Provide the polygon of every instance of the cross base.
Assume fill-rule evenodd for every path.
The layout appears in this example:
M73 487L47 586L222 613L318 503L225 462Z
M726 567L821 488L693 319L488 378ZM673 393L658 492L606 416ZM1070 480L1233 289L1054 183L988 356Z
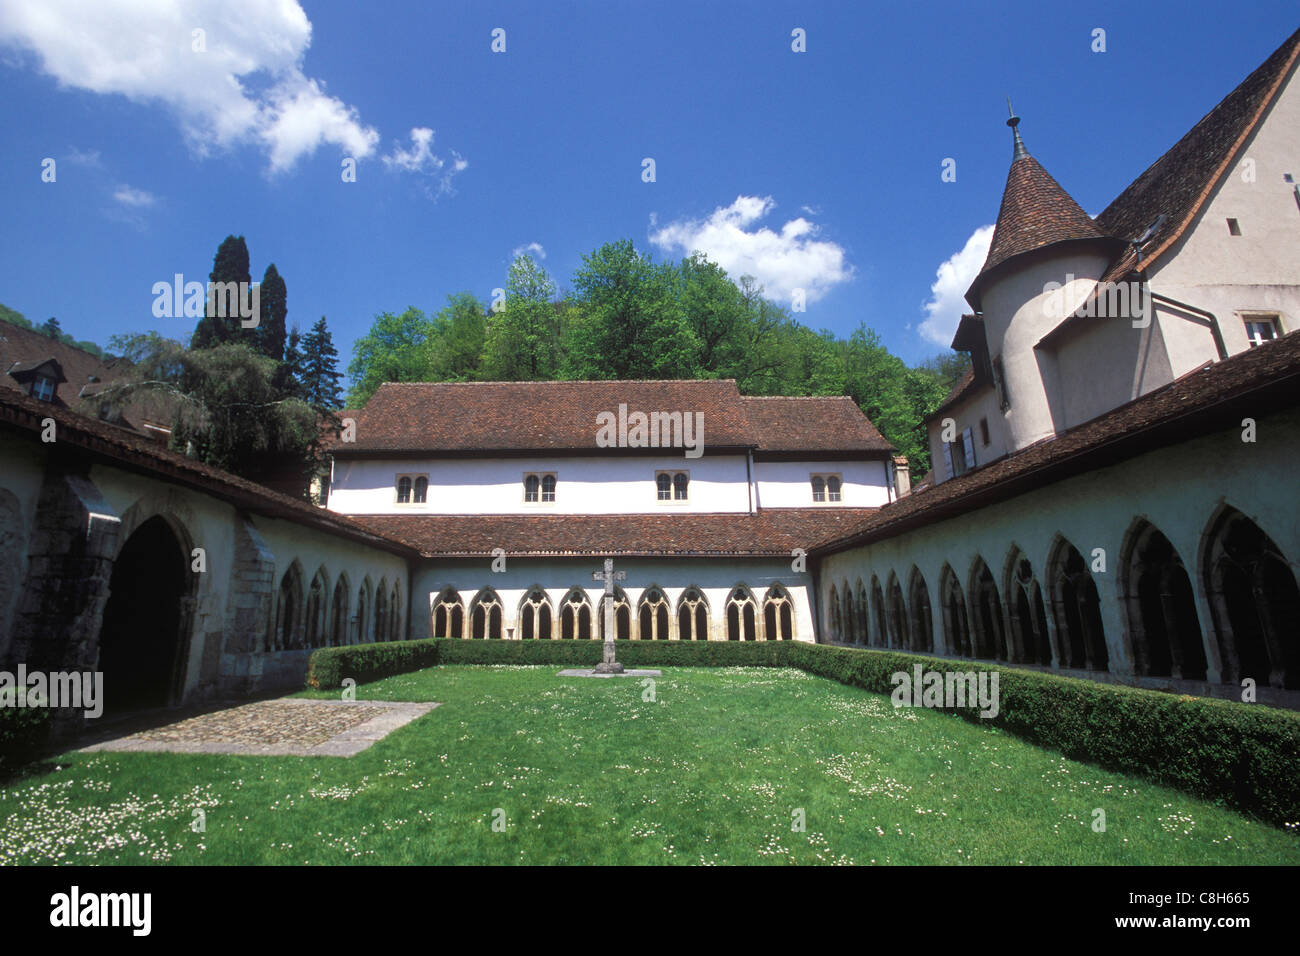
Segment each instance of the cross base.
M614 661L603 661L594 667L594 673L605 674L620 674L624 672L624 664Z

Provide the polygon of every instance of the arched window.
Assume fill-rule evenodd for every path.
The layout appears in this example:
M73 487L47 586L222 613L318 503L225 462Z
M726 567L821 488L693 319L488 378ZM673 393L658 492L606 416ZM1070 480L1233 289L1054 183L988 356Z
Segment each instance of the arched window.
M764 599L764 638L769 641L782 640L792 640L794 636L793 621L793 607L791 598L784 588L777 584L770 587Z
M661 501L666 501L671 500L671 485L672 481L671 476L667 473L661 473L656 476L657 499Z
M914 651L933 652L933 627L928 588L923 576L914 565L911 574L909 597L912 609L911 618L911 646Z
M333 592L330 617L331 627L329 642L330 646L343 646L349 643L349 624L350 584L345 573L341 574L337 581Z
M841 639L842 631L842 624L841 617L842 609L838 589L833 583L829 591L827 602L827 606L829 617L829 638L837 641Z
M400 582L395 582L392 589L389 614L389 640L395 641L404 639L403 618L403 603L401 597L401 591Z
M708 619L707 604L701 591L696 587L689 587L683 592L678 605L678 636L680 640L708 640Z
M827 500L831 502L837 502L841 501L841 479L837 476L829 476L826 481L826 490Z
M855 629L856 621L856 613L853 594L847 580L841 579L841 592L843 604L841 618L843 629L842 640L847 643L854 643L858 640Z
M372 586L368 575L363 581L358 597L356 644L368 642L371 632L371 623L370 619Z
M1056 626L1062 667L1106 671L1108 667L1108 652L1105 643L1098 590L1081 553L1070 543L1061 539L1055 549L1049 567L1051 604Z
M638 639L643 640L668 640L670 636L669 631L670 616L668 600L658 587L650 587L644 594L639 603L638 616L639 620Z
M1289 564L1276 544L1251 520L1235 509L1227 508L1210 530L1206 561L1206 585L1223 663L1223 681L1238 683L1244 678L1253 678L1257 684L1289 689L1300 689L1300 593Z
M425 503L427 498L428 479L422 476L416 478L414 484L414 503Z
M1151 524L1141 521L1129 536L1129 547L1122 563L1125 593L1137 672L1142 675L1204 680L1208 673L1202 633L1190 579L1179 556L1167 538Z
M542 477L541 486L541 498L543 502L554 502L556 489L556 476L548 474Z
M813 501L816 502L824 502L826 498L825 480L820 476L812 476L811 480Z
M1011 559L1011 577L1008 585L1011 616L1012 644L1016 662L1050 666L1052 662L1052 653L1048 636L1046 616L1040 588L1028 559L1017 549Z
M550 602L545 593L540 587L535 587L526 594L520 605L520 637L525 640L536 638L546 640L551 639L551 625L552 619Z
M307 597L305 624L306 639L305 646L311 648L321 647L325 644L327 619L326 596L328 592L326 573L323 566L313 578Z
M298 563L294 561L283 576L280 584L276 608L276 621L272 650L280 650L298 647L301 643L301 623L302 587L301 574Z
M673 494L674 500L687 500L688 496L688 485L689 479L687 474L679 472L673 476Z
M631 611L629 602L626 594L621 588L615 587L613 598L614 624L614 639L619 640L629 640ZM602 595L597 616L599 639L603 641L605 637L605 610L606 598Z
M476 639L502 639L503 608L500 599L493 589L487 587L477 595L472 602L470 615L471 623L471 638Z
M539 493L540 481L537 475L533 474L525 475L524 486L524 498L525 502L539 502Z
M375 621L373 638L374 642L386 642L389 637L389 626L388 591L386 579L381 579L376 591Z
M561 606L561 639L569 639L590 640L592 635L591 618L591 606L583 589L575 588L566 595Z
M883 591L877 577L872 575L871 605L874 628L874 642L877 647L885 648L889 646L888 630Z
M987 565L981 558L977 558L972 574L971 595L973 614L975 657L1008 661L1006 639L1004 631L1002 606L995 581Z
M398 479L397 486L397 499L398 503L409 503L411 494L412 483L410 477L403 476Z
M751 642L757 640L756 617L756 606L753 596L745 586L741 585L733 589L727 600L727 618L728 640L742 640Z
M940 600L945 641L948 654L961 657L971 657L972 653L969 620L964 596L959 582L951 567L945 563L940 576Z
M888 588L888 619L891 642L891 646L902 649L911 649L911 637L906 607L902 590L896 575L891 573Z
M433 636L437 638L452 638L459 639L464 637L464 613L459 593L450 587L443 590L438 596L434 605Z

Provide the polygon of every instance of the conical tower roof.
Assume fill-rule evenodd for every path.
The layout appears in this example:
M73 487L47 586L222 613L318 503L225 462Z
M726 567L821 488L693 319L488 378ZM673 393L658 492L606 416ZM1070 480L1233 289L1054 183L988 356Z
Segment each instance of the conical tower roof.
M990 273L1011 259L1062 242L1084 240L1107 240L1106 236L1073 199L1026 149L1018 131L1019 118L1013 114L1007 123L1013 130L1014 152L989 253L981 270L965 297L979 311L980 288Z

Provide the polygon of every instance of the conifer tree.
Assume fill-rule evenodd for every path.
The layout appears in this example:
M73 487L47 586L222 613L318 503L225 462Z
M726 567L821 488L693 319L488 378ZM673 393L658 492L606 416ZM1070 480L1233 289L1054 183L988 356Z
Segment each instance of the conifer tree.
M245 288L251 281L249 266L249 256L244 237L229 235L221 244L214 258L213 268L209 276L210 283L243 283ZM237 335L241 328L239 314L229 315L223 318L215 315L214 302L209 298L204 317L199 321L191 341L191 348L207 348L237 340Z
M327 327L326 319L323 315L302 340L301 373L302 390L301 397L318 410L333 410L341 407L342 401L339 392L339 384L342 376L338 369L338 354Z
M286 341L287 287L273 262L266 269L260 287L260 319L256 337L257 349L260 353L278 362L283 361Z

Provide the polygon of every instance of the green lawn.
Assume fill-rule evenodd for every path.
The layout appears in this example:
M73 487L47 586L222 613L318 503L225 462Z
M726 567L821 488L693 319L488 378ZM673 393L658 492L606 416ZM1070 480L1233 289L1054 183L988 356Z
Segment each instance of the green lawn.
M448 667L383 680L357 689L359 699L436 700L444 704L353 759L120 754L65 755L45 771L0 788L0 863L342 864L347 863L694 863L1300 864L1300 836L1133 777L1101 771L939 712L894 709L887 698L785 668L674 668L658 680L650 703L639 680L559 678L558 667ZM206 833L191 832L194 809L206 812ZM1091 828L1096 808L1105 810L1105 833ZM505 813L504 833L491 828L497 808ZM791 829L800 809L807 829Z

